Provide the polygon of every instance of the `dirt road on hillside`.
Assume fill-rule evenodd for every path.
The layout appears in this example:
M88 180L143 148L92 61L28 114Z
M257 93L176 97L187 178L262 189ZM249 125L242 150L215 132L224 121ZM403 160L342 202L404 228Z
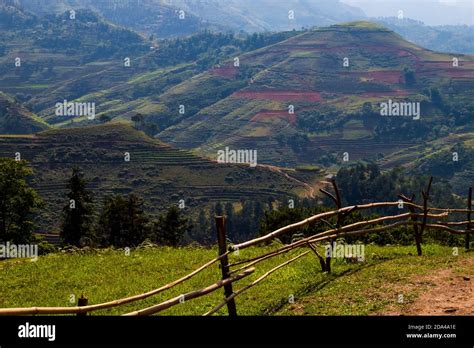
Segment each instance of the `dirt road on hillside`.
M265 167L271 170L279 173L284 175L288 179L297 183L304 186L308 192L308 197L311 198L315 198L315 191L313 187L309 184L289 175L289 174L278 167L277 166L267 165L262 164L261 167Z

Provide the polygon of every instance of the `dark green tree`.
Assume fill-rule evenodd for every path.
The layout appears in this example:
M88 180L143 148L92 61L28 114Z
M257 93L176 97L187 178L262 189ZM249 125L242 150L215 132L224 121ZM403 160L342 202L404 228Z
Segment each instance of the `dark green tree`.
M181 242L183 237L186 232L190 227L186 218L182 217L181 212L179 208L175 206L171 206L166 213L159 218L156 234L157 242L164 245L173 246L178 246Z
M106 123L110 121L111 119L111 117L110 116L106 114L102 114L99 118L99 121L102 123Z
M151 229L150 220L143 208L143 200L138 196L134 194L126 196L121 195L109 196L105 198L103 208L99 220L99 224L97 230L101 246L129 247L133 247L138 245L150 236Z
M134 122L135 126L135 128L138 128L143 122L145 118L142 114L138 113L133 116L132 116L131 120Z
M440 107L441 109L444 105L443 99L441 93L438 88L434 87L431 87L430 90L430 96L431 100L434 105Z
M61 229L60 236L64 244L68 245L81 246L81 239L85 237L88 238L92 237L92 227L94 216L94 210L92 194L86 188L87 183L84 178L84 174L77 168L73 168L72 175L68 182L67 187L69 191L67 195L69 199L66 205L63 209L63 219Z
M413 86L416 82L415 72L412 69L408 68L404 68L404 74L405 84L408 86Z
M201 244L207 245L211 244L212 240L212 236L210 234L211 229L210 228L210 223L205 211L202 208L199 212L199 217L198 215L197 223L193 229L193 233L192 238L196 241Z
M16 161L12 159L1 158L0 161L0 242L10 242L18 244L31 242L34 228L33 217L36 210L41 204L41 199L33 188L30 187L27 180L33 173L32 169L28 167L26 161Z
M362 107L362 114L366 116L368 116L373 115L374 111L371 102L364 102L363 106Z

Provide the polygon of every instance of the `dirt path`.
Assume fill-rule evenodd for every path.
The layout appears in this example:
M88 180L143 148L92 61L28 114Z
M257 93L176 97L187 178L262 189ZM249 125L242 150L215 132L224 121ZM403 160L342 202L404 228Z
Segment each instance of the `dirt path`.
M288 179L297 183L304 186L307 189L309 198L315 198L315 191L313 187L307 183L300 180L296 178L291 176L287 173L279 168L280 167L270 165L266 165L262 164L261 167L265 167L271 170L279 173L284 175Z
M470 257L457 264L452 268L439 270L435 273L414 279L414 286L408 286L402 289L402 293L406 291L421 290L421 294L412 302L405 305L401 308L389 308L388 311L384 311L381 315L474 315L474 257Z

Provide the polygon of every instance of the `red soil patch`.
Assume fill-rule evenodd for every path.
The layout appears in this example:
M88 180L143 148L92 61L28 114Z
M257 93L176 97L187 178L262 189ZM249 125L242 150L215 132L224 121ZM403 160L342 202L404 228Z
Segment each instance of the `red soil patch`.
M368 73L367 72L367 77L379 81L391 84L399 83L403 83L403 78L400 72L398 71L372 71Z
M256 122L264 120L278 118L287 120L292 125L296 124L296 114L291 114L286 110L275 110L271 111L262 111L256 114L251 120L251 122Z
M237 73L237 69L234 67L217 67L219 68L214 68L212 71L213 74L227 78L233 78L235 77Z
M292 91L260 91L256 92L250 91L242 91L234 93L235 98L236 97L252 99L260 99L276 101L299 101L320 102L322 99L320 93L316 92Z

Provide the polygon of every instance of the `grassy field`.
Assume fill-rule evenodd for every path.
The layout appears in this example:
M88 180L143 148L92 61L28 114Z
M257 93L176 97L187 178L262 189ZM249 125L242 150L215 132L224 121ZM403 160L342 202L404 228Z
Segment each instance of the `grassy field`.
M474 273L463 261L474 257L472 253L464 253L460 247L458 256L454 256L452 248L433 245L424 245L424 256L417 258L414 246L383 246L368 245L365 249L365 262L352 265L338 260L333 264L332 275L321 273L317 258L311 253L272 274L262 282L237 297L238 314L243 315L366 315L379 313L389 306L403 306L397 302L401 292L404 296L405 307L419 295L420 289L412 291L407 285L415 278L443 269L452 268L459 274ZM89 298L90 305L141 293L154 289L185 275L216 256L216 249L189 247L177 249L161 247L132 250L128 256L123 250L108 250L68 253L56 253L40 257L35 263L29 260L9 260L0 262L0 307L59 306L73 306L70 302L71 294L78 298L82 293ZM178 295L207 286L219 279L220 271L216 264L185 283L163 293L145 300L107 310L98 311L93 315L118 315L149 306ZM224 297L221 289L210 295L181 304L164 311L160 315L200 315L214 307ZM302 252L298 250L257 264L256 273L234 284L234 290L242 287L277 265ZM275 248L275 245L242 250L239 256L231 255L231 261L258 255ZM218 314L226 314L225 306ZM292 296L296 300L289 305Z

